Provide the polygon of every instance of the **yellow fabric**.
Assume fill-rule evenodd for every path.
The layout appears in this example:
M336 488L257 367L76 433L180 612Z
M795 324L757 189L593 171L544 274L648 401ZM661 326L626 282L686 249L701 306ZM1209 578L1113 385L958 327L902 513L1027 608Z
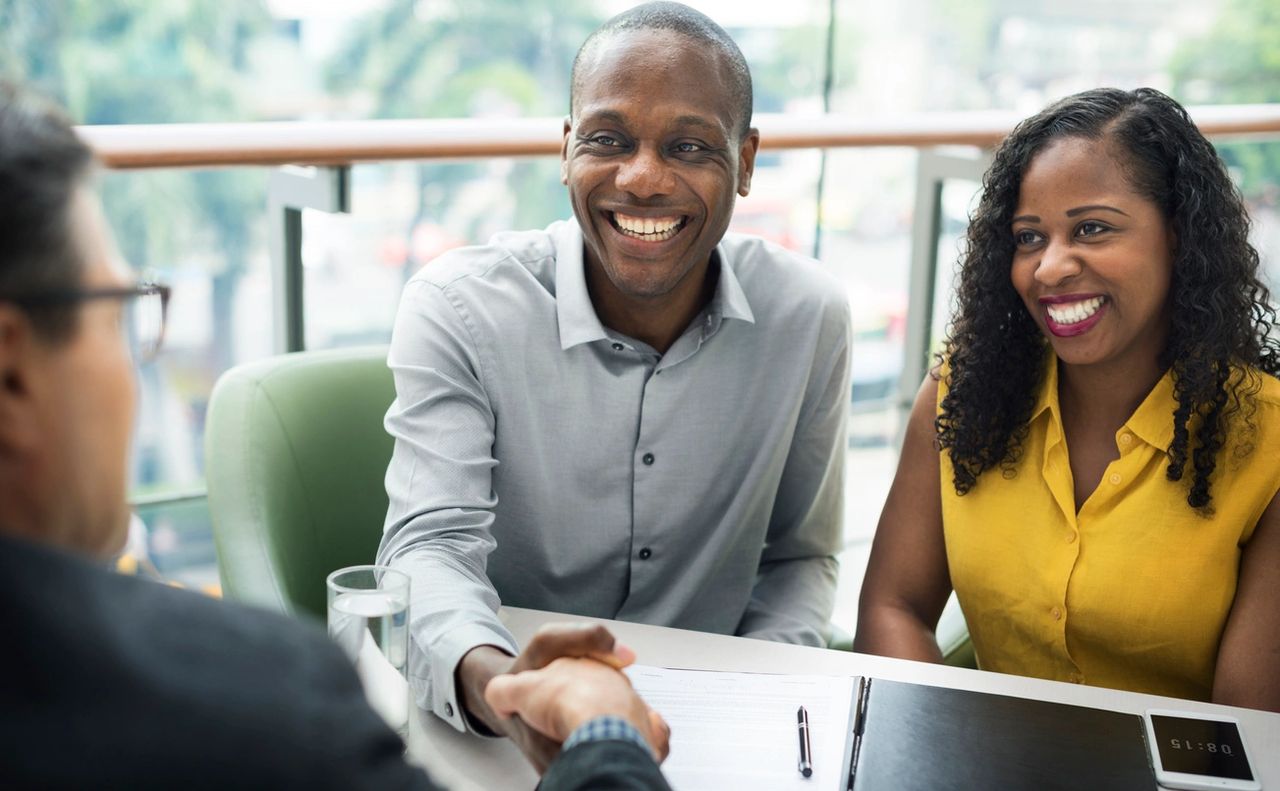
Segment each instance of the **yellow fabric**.
M1115 436L1120 457L1109 465L1096 489L1076 514L1071 473L1058 403L1056 360L1051 355L1019 463L1010 477L997 468L983 474L968 495L956 495L948 454L941 454L941 491L945 540L951 578L967 620L981 669L1201 700L1211 697L1218 645L1235 595L1241 553L1264 509L1280 488L1280 466L1273 455L1280 446L1280 381L1263 373L1251 437L1238 427L1231 436L1212 479L1213 515L1206 519L1186 504L1190 464L1182 482L1167 481L1166 472L1175 405L1171 375L1166 374Z

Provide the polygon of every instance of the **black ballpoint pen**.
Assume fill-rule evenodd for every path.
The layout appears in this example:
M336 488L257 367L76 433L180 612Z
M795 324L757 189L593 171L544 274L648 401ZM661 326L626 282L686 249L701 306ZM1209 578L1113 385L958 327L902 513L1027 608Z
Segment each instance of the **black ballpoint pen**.
M805 707L800 706L797 712L797 722L799 742L799 756L798 769L805 778L812 776L812 762L808 715Z

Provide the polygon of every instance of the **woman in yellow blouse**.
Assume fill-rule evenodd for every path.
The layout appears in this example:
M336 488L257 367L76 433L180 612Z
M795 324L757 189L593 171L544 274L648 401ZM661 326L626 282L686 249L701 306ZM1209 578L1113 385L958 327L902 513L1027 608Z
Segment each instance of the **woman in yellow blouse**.
M997 151L968 233L955 314L941 365L923 383L910 418L897 474L881 516L860 601L856 650L931 661L941 660L933 629L954 585L983 669L1280 711L1280 379L1280 345L1270 333L1277 316L1258 274L1258 255L1247 241L1248 217L1220 159L1178 104L1158 91L1099 89L1064 99L1019 125Z

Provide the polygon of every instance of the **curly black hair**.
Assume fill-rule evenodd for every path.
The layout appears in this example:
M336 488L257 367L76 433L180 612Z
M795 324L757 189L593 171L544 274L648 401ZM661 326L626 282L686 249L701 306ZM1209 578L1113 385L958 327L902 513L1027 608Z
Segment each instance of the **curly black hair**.
M1271 332L1277 317L1268 291L1259 276L1259 256L1248 240L1249 220L1244 204L1215 150L1176 101L1154 89L1123 90L1103 88L1068 96L1019 124L1000 145L983 180L982 196L969 226L957 284L956 309L941 358L950 362L949 387L934 425L939 443L952 460L954 489L962 496L973 488L982 473L998 465L1010 475L1019 460L1044 369L1047 342L1012 285L1010 273L1015 247L1011 224L1023 175L1036 155L1052 142L1065 138L1104 139L1122 153L1121 167L1134 189L1160 207L1177 240L1169 294L1170 328L1158 365L1172 371L1177 406L1171 417L1174 427L1167 478L1181 481L1189 459L1195 474L1186 499L1191 508L1210 513L1210 481L1233 420L1240 419L1252 431L1253 397L1262 385L1256 371L1280 374L1280 346Z

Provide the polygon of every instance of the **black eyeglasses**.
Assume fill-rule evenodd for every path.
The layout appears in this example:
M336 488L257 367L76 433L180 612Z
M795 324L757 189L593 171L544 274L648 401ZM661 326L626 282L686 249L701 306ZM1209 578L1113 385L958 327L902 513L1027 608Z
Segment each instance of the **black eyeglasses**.
M102 299L117 299L125 302L126 320L125 326L138 361L147 361L154 358L162 343L167 321L168 306L171 290L169 286L155 283L140 283L133 286L59 290L12 297L0 297L0 301L6 301L27 308L35 308L67 305Z

